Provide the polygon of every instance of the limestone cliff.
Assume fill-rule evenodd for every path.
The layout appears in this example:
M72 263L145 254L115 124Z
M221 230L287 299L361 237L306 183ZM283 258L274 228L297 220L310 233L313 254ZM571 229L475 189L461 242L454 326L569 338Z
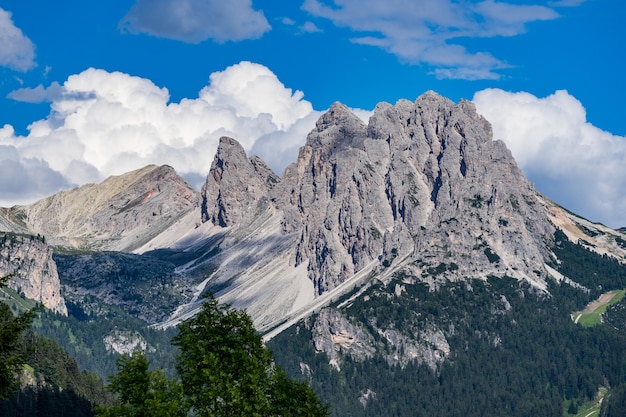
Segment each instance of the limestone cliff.
M280 180L259 157L248 159L244 149L236 140L226 137L222 137L208 176L201 193L202 197L202 220L211 222L220 226L225 227L251 220L259 207L269 202L269 191L274 184Z
M429 91L413 102L401 100L394 106L384 103L378 105L367 125L337 102L319 120L300 151L296 162L287 168L281 180L265 170L262 176L232 139L223 139L203 192L204 220L220 226L236 227L242 219L252 216L259 201L270 201L282 215L283 234L298 236L290 254L294 267L305 264L318 296L328 292L376 261L384 268L395 264L435 285L443 280L506 275L529 281L535 286L545 288L545 263L550 257L545 244L552 237L554 229L542 200L520 170L503 142L493 141L489 123L477 113L473 105L465 100L458 104Z
M48 308L63 315L68 315L65 302L61 294L60 282L56 265L52 257L52 252L43 239L39 237L9 233L0 233L0 276L13 275L8 282L8 286L28 298L38 301Z

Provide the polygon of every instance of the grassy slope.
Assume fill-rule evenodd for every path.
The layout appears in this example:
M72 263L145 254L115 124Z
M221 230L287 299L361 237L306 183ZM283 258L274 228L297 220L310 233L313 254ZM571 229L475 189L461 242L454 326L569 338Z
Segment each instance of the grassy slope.
M577 322L579 324L585 327L590 327L601 324L601 315L606 312L607 307L617 303L623 299L626 293L626 290L620 290L618 291L614 291L614 295L608 302L603 304L598 307L593 311L589 313L581 314Z

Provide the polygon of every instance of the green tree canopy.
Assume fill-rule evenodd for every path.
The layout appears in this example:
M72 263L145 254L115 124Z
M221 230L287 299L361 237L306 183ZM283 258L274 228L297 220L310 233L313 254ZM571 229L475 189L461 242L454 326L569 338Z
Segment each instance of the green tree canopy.
M213 296L209 296L197 315L179 325L179 333L172 341L180 350L177 364L177 368L186 398L191 409L200 416L326 416L328 412L307 384L288 379L284 371L274 364L273 356L263 344L261 336L255 330L251 319L245 312L236 310L227 305L222 307Z
M182 399L182 388L177 380L167 378L161 370L149 371L149 362L143 352L137 352L132 355L123 355L119 357L117 362L118 372L111 376L109 388L119 395L119 404L109 408L101 407L96 410L98 417L183 417L187 415L183 408Z
M0 400L8 399L19 386L17 375L22 368L27 359L26 353L22 348L23 346L21 342L22 336L25 330L29 329L32 321L36 313L39 309L35 308L15 317L9 307L5 302L0 302ZM0 277L0 288L4 287L6 282L11 276Z
M111 408L99 408L98 417L182 416L215 417L237 416L254 417L293 416L328 417L328 407L322 404L307 383L290 380L283 369L275 365L272 353L263 345L261 336L255 331L252 321L246 313L219 304L213 296L209 296L198 314L178 325L179 332L171 342L180 349L176 367L180 379L169 379L160 371L149 371L149 363L143 353L120 357L118 361L118 372L110 378L110 388L118 394L119 404Z

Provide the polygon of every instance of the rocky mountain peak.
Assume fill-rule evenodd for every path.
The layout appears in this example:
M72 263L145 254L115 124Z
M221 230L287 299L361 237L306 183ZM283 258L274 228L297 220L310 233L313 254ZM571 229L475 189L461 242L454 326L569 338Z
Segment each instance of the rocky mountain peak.
M316 128L307 136L307 146L311 146L314 149L332 149L338 147L358 147L360 142L365 136L367 125L355 115L344 105L338 102L332 104L329 110L320 117L316 124Z
M0 233L0 276L13 275L8 283L9 287L28 298L38 301L48 308L63 315L68 315L65 301L61 294L61 286L56 264L52 256L52 251L41 236L24 235L12 233Z
M248 159L242 147L229 137L222 140L203 191L203 218L221 226L231 226L257 213L260 202L271 202L282 214L283 233L297 236L291 256L294 267L306 264L317 294L324 294L368 266L378 263L383 267L398 264L408 274L430 280L434 286L439 280L508 275L527 280L540 287L544 286L543 266L549 257L545 245L555 231L534 189L521 172L503 142L492 140L491 127L470 102L462 101L458 104L433 92L427 92L414 101L400 100L394 106L383 102L377 106L367 125L343 105L337 102L320 118L301 149L297 161L286 169L280 181L258 158Z
M206 181L201 191L202 201L201 206L203 222L209 221L216 225L227 227L240 223L253 215L259 204L269 201L269 190L281 179L258 157L249 159L243 147L234 139L227 137L222 137Z
M490 125L467 100L457 104L433 92L427 92L414 102L401 100L393 106L385 103L378 105L367 126L344 106L336 104L322 117L301 150L295 166L287 170L281 186L290 195L285 210L285 231L300 229L301 237L295 255L295 264L308 261L310 276L320 293L331 289L370 263L379 259L389 264L401 257L411 265L412 273L442 279L458 279L469 276L510 275L525 278L541 286L543 281L534 271L541 271L548 255L543 248L553 229L537 199L536 192L519 169L504 143L492 140Z

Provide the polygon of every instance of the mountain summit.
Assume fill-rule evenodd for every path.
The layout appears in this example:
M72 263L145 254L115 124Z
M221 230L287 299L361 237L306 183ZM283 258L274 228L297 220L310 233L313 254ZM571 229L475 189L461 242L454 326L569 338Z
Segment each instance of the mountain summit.
M94 250L113 250L164 256L175 265L173 279L189 277L183 286L187 299L162 326L173 325L198 310L201 292L210 291L237 308L246 308L260 331L274 333L354 288L365 284L374 276L383 282L396 273L405 273L435 288L447 282L505 276L528 282L539 291L546 291L546 280L553 270L545 265L554 260L549 248L557 225L578 240L580 231L572 217L540 194L528 183L503 141L493 141L491 127L469 101L454 102L429 91L413 102L379 103L367 125L342 104L336 103L320 118L301 149L296 162L287 167L281 178L258 157L248 157L236 139L222 138L201 193L197 193L169 167L149 167L49 197L34 204L3 210L0 221L4 229L43 235L54 245ZM605 252L624 252L614 243Z

